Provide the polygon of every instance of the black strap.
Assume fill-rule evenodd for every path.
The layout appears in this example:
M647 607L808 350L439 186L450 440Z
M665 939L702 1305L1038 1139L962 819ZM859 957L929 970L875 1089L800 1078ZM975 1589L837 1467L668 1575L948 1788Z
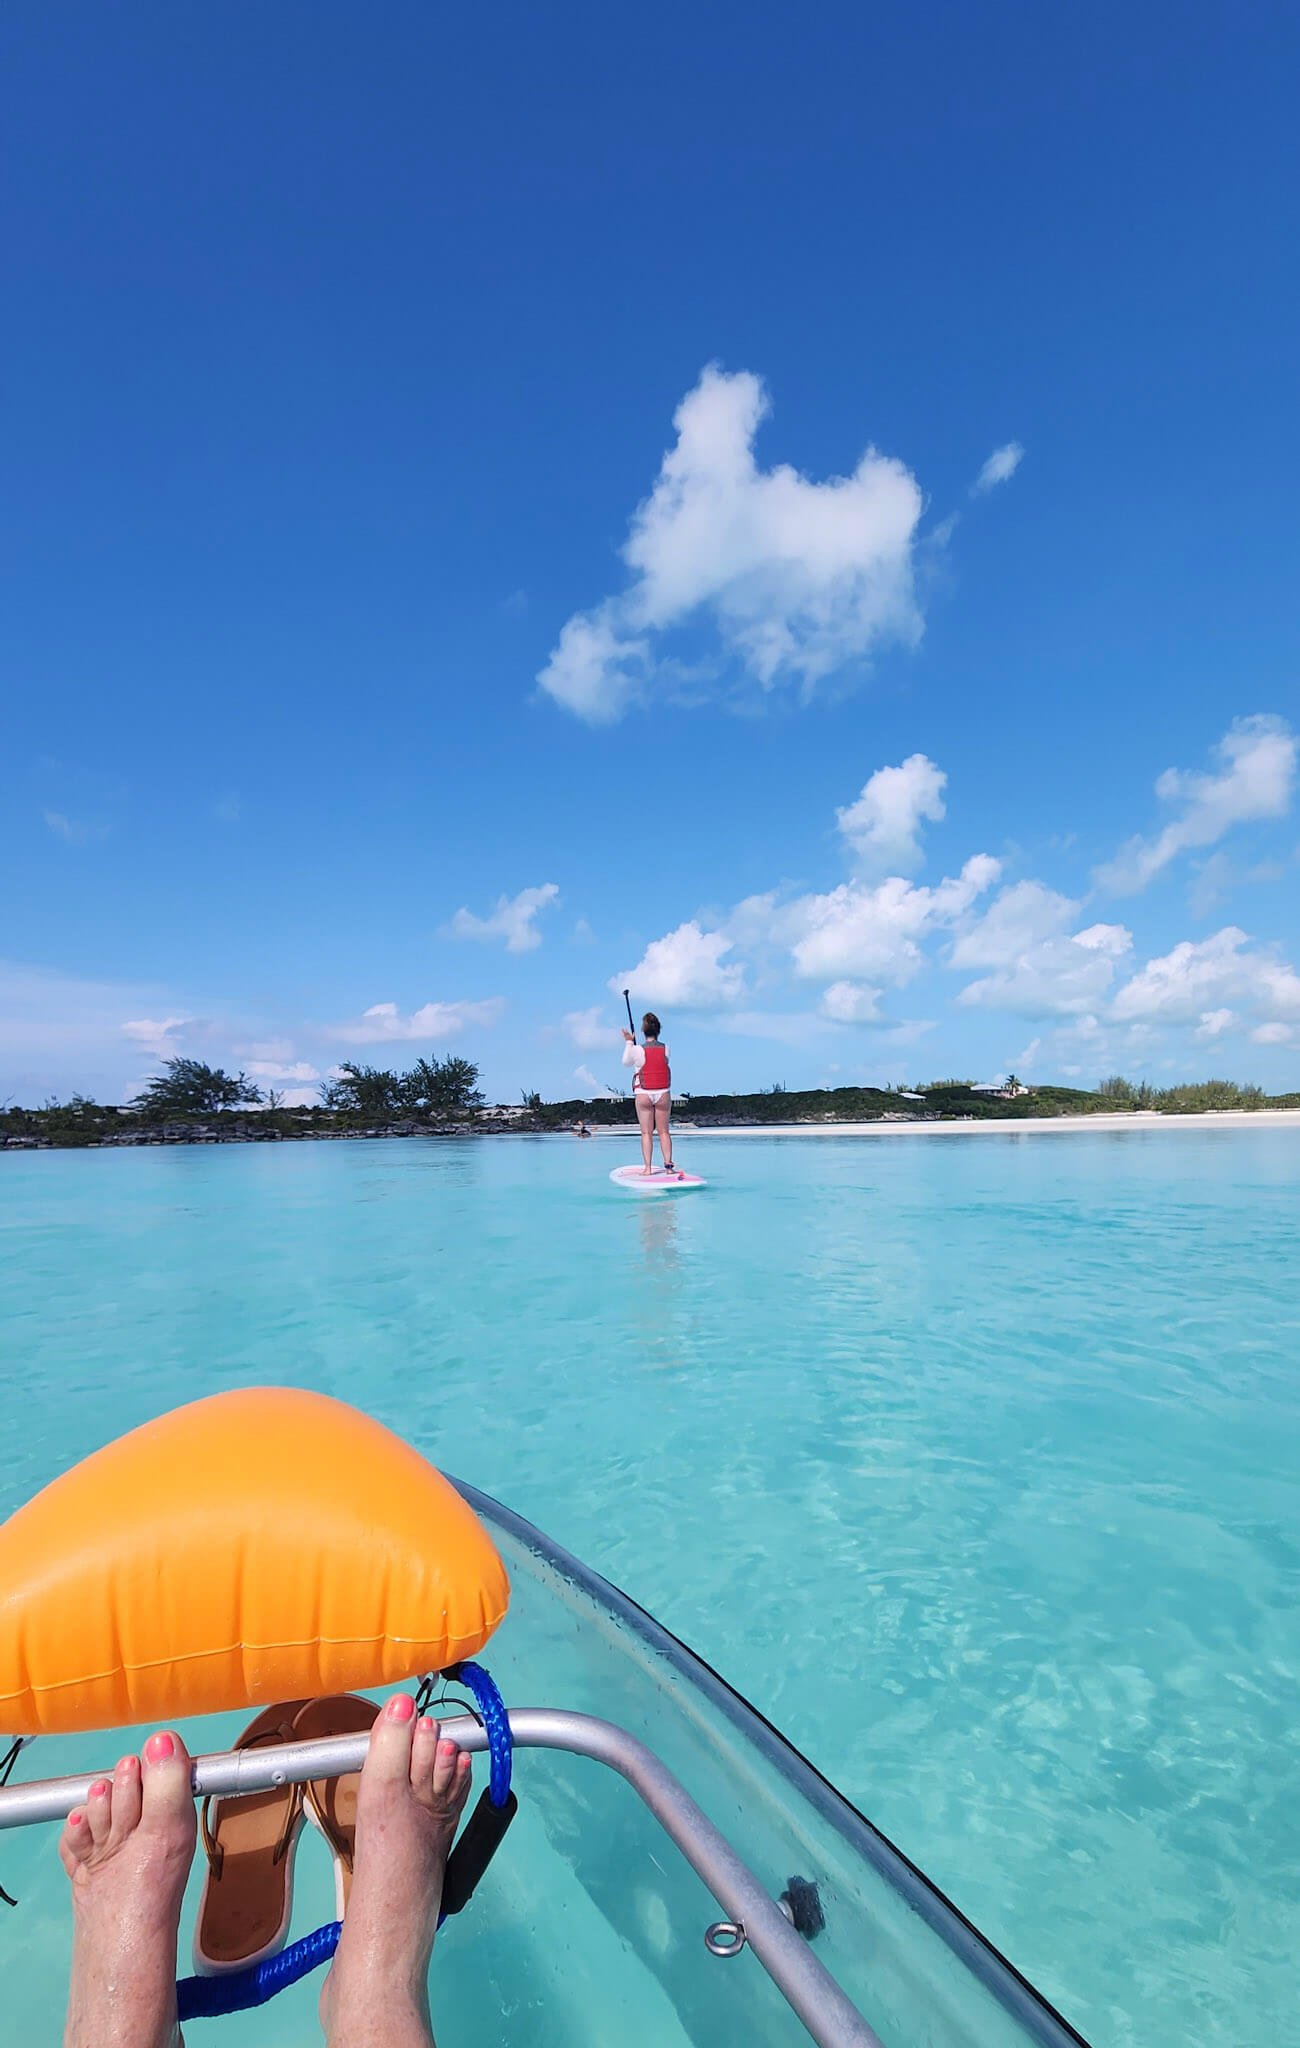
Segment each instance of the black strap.
M501 1807L492 1805L489 1793L484 1791L449 1857L443 1886L442 1911L446 1917L460 1912L469 1901L502 1841L517 1810L518 1801L512 1790Z

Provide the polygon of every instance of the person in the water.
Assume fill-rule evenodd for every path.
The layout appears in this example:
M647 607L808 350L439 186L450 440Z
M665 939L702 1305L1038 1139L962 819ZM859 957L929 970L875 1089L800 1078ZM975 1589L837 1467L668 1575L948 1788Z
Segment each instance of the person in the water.
M74 1934L65 2048L182 2048L175 1987L180 1911L197 1837L190 1756L175 1732L158 1732L145 1743L143 1757L125 1756L109 1778L92 1783L84 1806L69 1815L58 1849L72 1886ZM470 1756L441 1738L438 1723L418 1717L412 1696L400 1692L391 1698L374 1723L358 1789L354 1877L337 1952L321 1993L320 2018L328 2048L434 2048L426 1986L447 1859L470 1786Z
M671 1076L668 1049L661 1041L661 1021L652 1011L641 1018L645 1044L639 1044L631 1031L624 1029L625 1048L622 1063L633 1068L634 1100L640 1126L644 1171L648 1175L653 1172L653 1143L657 1133L665 1173L676 1173L670 1124L671 1106Z

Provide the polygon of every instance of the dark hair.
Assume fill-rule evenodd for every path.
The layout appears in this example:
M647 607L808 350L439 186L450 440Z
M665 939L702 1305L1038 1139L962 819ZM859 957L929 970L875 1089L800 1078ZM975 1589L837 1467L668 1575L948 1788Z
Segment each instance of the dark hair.
M660 1036L661 1026L659 1018L652 1012L648 1012L643 1015L642 1023L644 1035L648 1038L656 1039Z

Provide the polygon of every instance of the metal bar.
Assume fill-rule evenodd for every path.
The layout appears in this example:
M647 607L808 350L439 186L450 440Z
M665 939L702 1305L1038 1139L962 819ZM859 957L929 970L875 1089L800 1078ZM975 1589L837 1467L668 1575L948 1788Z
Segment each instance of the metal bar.
M748 1945L819 2048L883 2048L879 2038L755 1876L676 1779L645 1744L612 1723L583 1714L552 1710L515 1710L508 1717L517 1748L543 1748L585 1756L620 1773L665 1830L730 1919L743 1925ZM369 1737L362 1735L210 1755L195 1759L192 1774L195 1797L249 1793L360 1770L365 1759ZM62 1819L85 1800L101 1772L0 1788L0 1830ZM487 1749L485 1732L472 1717L458 1716L443 1723L445 1736L470 1753Z

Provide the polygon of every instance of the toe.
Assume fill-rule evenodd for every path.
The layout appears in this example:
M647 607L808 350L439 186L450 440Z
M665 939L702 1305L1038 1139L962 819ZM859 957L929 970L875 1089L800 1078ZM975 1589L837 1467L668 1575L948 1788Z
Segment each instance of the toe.
M108 1779L94 1781L89 1788L84 1811L94 1847L98 1849L107 1846L112 1822L112 1785Z
M459 1813L464 1807L471 1788L472 1768L472 1758L468 1752L458 1751L456 1760L455 1777L451 1801L453 1811Z
M59 1854L65 1870L71 1876L87 1859L93 1851L93 1840L84 1809L74 1809L68 1816L59 1844Z
M427 1804L431 1795L440 1728L436 1720L423 1716L417 1723L414 1735L410 1768L410 1781L417 1798Z
M409 1782L412 1746L416 1720L414 1699L408 1694L400 1692L391 1697L374 1723L371 1732L369 1749L362 1778L374 1784Z
M174 1731L160 1731L149 1738L144 1748L141 1793L143 1823L149 1827L158 1826L192 1838L196 1831L196 1818L193 1800L191 1760L181 1737Z
M434 1767L432 1790L439 1803L445 1803L456 1779L457 1760L462 1754L454 1743L448 1740L440 1740L437 1745L437 1753Z
M139 1824L141 1816L142 1775L139 1757L129 1755L122 1758L117 1765L113 1776L110 1846L115 1847L128 1838Z

